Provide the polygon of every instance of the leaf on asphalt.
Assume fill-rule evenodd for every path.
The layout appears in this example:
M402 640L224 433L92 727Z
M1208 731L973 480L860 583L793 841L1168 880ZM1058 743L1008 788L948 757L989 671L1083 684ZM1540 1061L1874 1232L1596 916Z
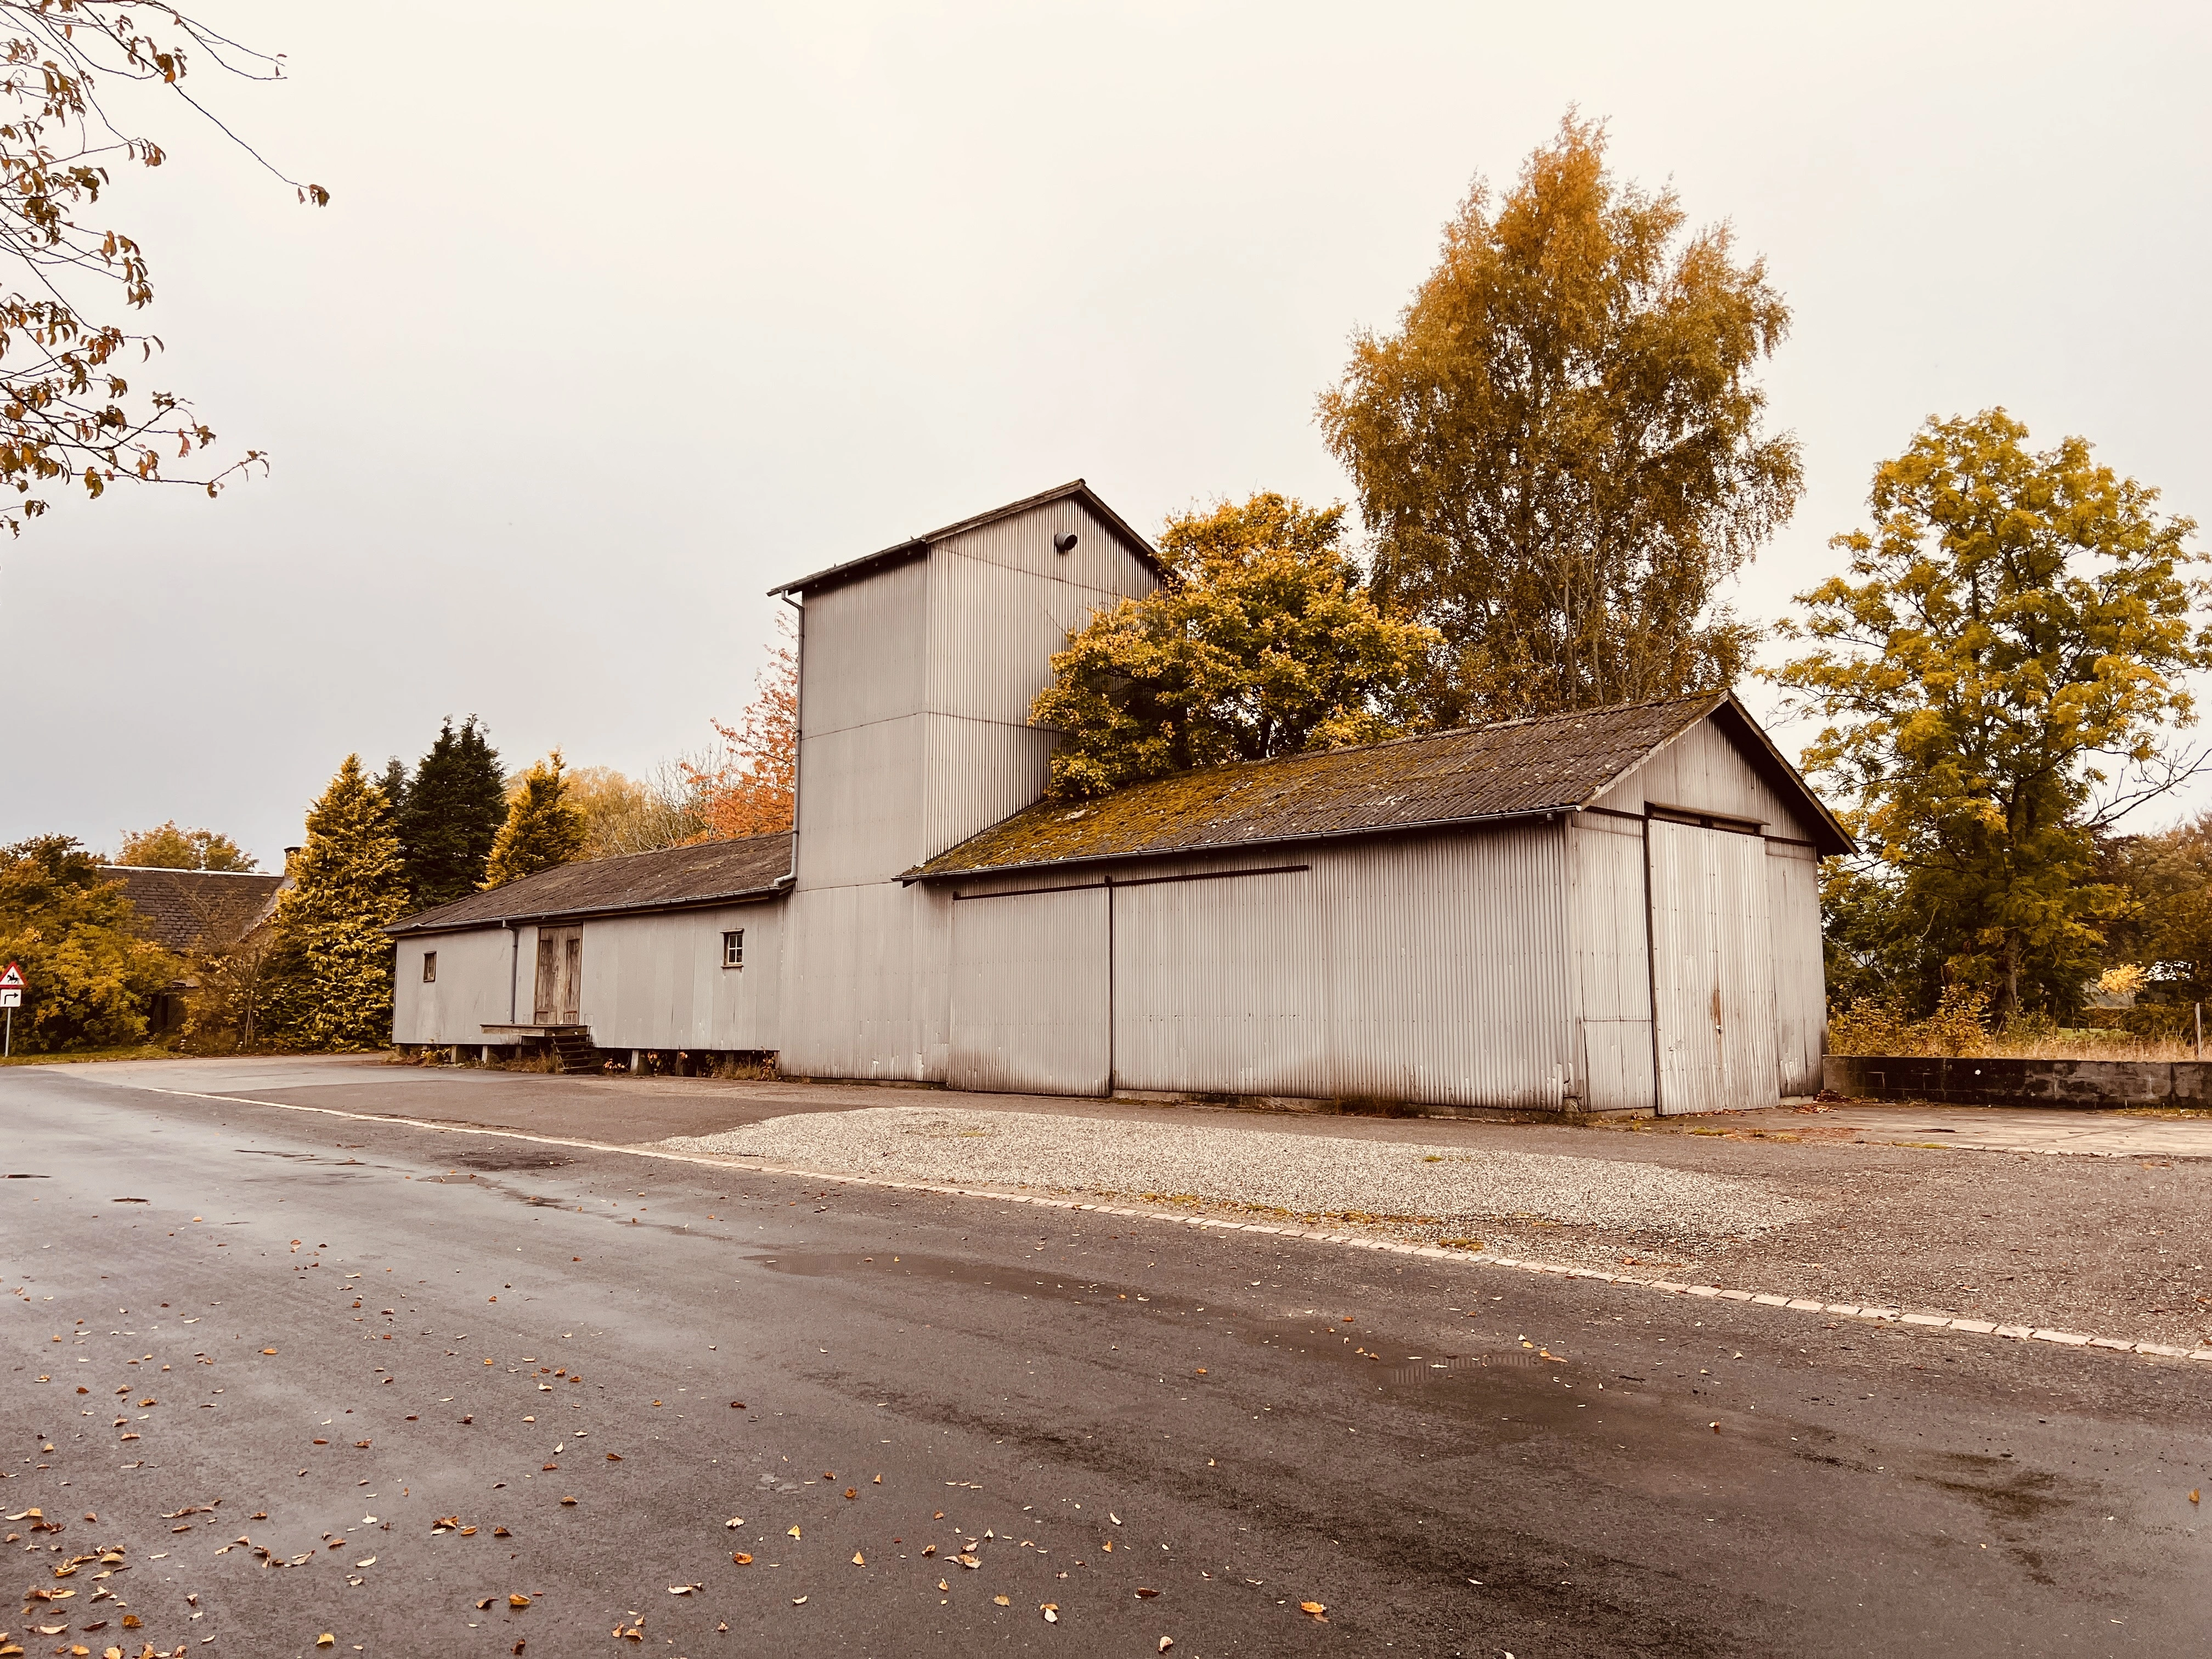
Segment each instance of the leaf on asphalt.
M883 1481L883 1477L881 1473L873 1477L872 1484L881 1485Z
M1102 1547L1104 1551L1110 1553L1115 1547L1111 1540L1103 1541Z
M1300 1603L1300 1610L1321 1622L1327 1622L1325 1616L1326 1609L1325 1604L1311 1601L1304 1601Z
M792 1598L792 1605L796 1606L804 1605L809 1598L803 1595L796 1598Z
M373 1554L353 1564L356 1569L364 1569L376 1564L378 1558Z
M1048 1602L1041 1605L1040 1610L1046 1623L1058 1623L1058 1607L1056 1603Z
M799 1539L802 1536L800 1526L795 1523L787 1529L787 1535L794 1539Z
M994 1604L1000 1607L1009 1607L1012 1603L1009 1596L1003 1595L998 1595L993 1598Z
M459 1536L472 1536L477 1532L478 1528L476 1525L465 1525L458 1529Z
M492 1535L496 1538L507 1538L512 1536L510 1530L506 1527L502 1525L495 1528Z
M329 1647L335 1646L336 1639L333 1632L326 1632L318 1635L315 1644L319 1647Z
M532 1605L532 1597L520 1594L510 1594L507 1599L508 1604L512 1608L524 1608Z
M732 1516L725 1524L727 1528L741 1528L744 1523L744 1518L740 1516Z
M856 1499L859 1495L856 1488L849 1487L845 1490L844 1497L848 1499Z
M264 1355L276 1355L277 1350L273 1347L269 1347L261 1351Z
M865 1565L866 1562L862 1553L857 1551L852 1558L852 1565Z
M733 1553L732 1559L734 1564L741 1565L751 1565L754 1559L750 1553L740 1552Z
M924 1548L921 1553L926 1558L933 1556L936 1553L936 1546L933 1542Z
M668 1587L669 1594L676 1595L690 1595L701 1586L688 1583L680 1585L672 1585Z
M563 1506L575 1506L578 1500L573 1496L564 1496L560 1501Z
M1123 1524L1120 1516L1109 1511L1109 1519L1111 1523L1118 1526Z
M1158 1651L1164 1653L1175 1645L1172 1637L1164 1635L1159 1639Z
M938 1581L938 1587L940 1592L949 1594L949 1583L943 1577Z
M1147 1599L1157 1597L1160 1593L1156 1588L1139 1587L1134 1593L1138 1598Z
M475 1604L478 1610L486 1610L493 1604L494 1598L489 1596L478 1600Z
M618 1462L623 1461L622 1455L610 1452L605 1455L605 1460L611 1462Z
M972 1570L981 1569L981 1561L972 1554L963 1552L956 1558L961 1566Z

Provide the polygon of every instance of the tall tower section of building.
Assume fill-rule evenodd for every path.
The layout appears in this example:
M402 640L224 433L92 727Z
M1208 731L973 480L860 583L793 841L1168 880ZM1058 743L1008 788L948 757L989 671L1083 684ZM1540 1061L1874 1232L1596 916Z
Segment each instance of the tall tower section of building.
M1155 550L1079 480L787 584L775 592L801 599L797 848L785 933L781 1066L791 1075L942 1081L949 1050L950 895L900 881L904 872L1039 799L1054 734L1028 724L1029 706L1050 679L1050 658L1097 610L1153 590L1163 575Z

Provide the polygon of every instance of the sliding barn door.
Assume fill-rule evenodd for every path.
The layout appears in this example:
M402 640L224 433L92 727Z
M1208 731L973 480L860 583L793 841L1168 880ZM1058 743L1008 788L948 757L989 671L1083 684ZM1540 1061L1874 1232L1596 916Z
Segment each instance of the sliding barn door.
M1654 819L1648 826L1654 986L1659 1068L1658 1110L1668 1114L1752 1109L1779 1103L1769 878L1765 842L1759 836Z

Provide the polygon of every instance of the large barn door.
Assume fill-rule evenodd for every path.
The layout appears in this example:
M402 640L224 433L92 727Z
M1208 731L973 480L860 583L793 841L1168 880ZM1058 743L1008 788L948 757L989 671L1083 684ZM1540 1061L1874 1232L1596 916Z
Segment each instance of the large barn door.
M1667 1114L1748 1109L1778 1104L1770 895L1765 846L1761 837L1656 819L1648 824L1655 1012L1659 1076L1658 1111Z
M539 931L534 1000L533 1024L543 1025L579 1024L581 978L581 929L544 927Z
M1109 1079L1108 893L1103 884L1045 893L963 896L953 903L949 1085L981 1091L1096 1095L1107 1093Z

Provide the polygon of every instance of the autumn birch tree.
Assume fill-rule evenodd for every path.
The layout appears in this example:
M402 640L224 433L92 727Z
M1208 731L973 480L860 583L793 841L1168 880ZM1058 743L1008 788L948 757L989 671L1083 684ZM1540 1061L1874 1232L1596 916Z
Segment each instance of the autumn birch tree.
M1422 713L1434 725L1564 711L1724 685L1737 678L1756 633L1722 603L1723 587L1790 513L1801 487L1796 440L1765 430L1765 396L1754 374L1785 336L1790 314L1759 258L1741 258L1725 222L1691 232L1677 197L1618 180L1606 167L1603 127L1570 114L1501 199L1479 178L1444 237L1441 259L1389 334L1358 333L1342 381L1320 399L1326 439L1353 477L1373 544L1373 593L1383 609L1439 630L1419 693Z

